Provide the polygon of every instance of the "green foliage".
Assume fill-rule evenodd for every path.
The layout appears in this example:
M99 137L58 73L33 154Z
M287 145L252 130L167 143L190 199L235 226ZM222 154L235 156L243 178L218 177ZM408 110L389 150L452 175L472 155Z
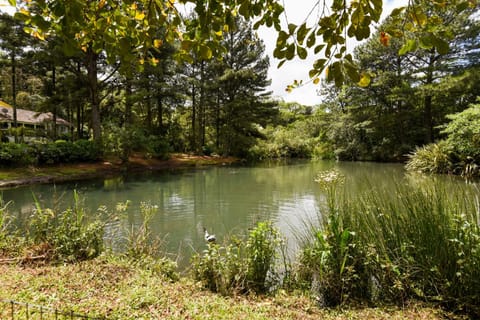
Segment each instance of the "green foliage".
M277 229L273 227L272 222L259 222L255 228L251 230L248 236L245 248L247 267L247 272L246 277L247 283L247 287L255 292L267 292L278 279L275 279L275 264L278 252L282 243L280 235Z
M447 124L442 132L447 135L445 140L416 149L414 153L409 156L409 160L406 166L407 170L431 173L449 173L460 174L468 178L480 176L480 105L474 104L462 112L446 116L452 121Z
M446 116L451 121L446 126L442 133L447 134L447 143L452 147L462 160L464 160L468 157L473 158L480 165L480 104L472 104L470 107L459 113Z
M207 249L203 251L202 255L197 254L192 257L192 261L193 275L195 279L201 281L209 290L226 295L247 290L246 285L246 265L243 259L242 250L243 245L241 241L233 241L233 243L223 246L213 243L208 245Z
M100 150L93 141L81 140L71 142L59 140L55 142L28 144L4 143L0 143L0 166L10 167L34 165L39 164L49 164L70 163L95 161L99 159L100 155Z
M7 142L5 143L0 143L0 166L10 167L17 166L23 166L33 164L36 162L36 157L35 150L32 146L24 144L18 144Z
M390 302L403 303L409 299L420 299L441 304L452 310L465 312L476 318L480 313L477 302L480 297L480 249L479 207L475 195L465 190L450 191L433 187L418 189L402 182L393 196L371 186L366 187L369 191L356 197L341 198L338 192L330 192L326 215L319 228L312 228L310 239L302 250L299 278L312 286L327 305L341 304L353 300L373 302Z
M119 157L122 161L128 161L129 156L136 151L140 151L145 152L149 156L165 159L168 158L169 148L168 143L167 143L159 137L148 134L144 129L137 127L120 127L112 123L105 125L106 134L103 140L105 153L107 155Z
M66 140L58 140L52 143L38 144L35 145L37 154L38 164L55 164L66 163L89 162L98 160L101 154L100 150L95 142L90 140L78 140L74 142L64 141Z
M269 222L259 222L255 228L251 230L246 240L237 239L233 239L230 244L223 246L214 243L208 244L208 248L201 255L197 254L192 257L192 261L193 271L195 279L203 282L207 288L215 292L218 292L226 295L238 292L246 292L265 293L272 289L278 280L276 276L275 264L277 260L278 249L281 249L282 241L278 232Z
M43 209L37 201L36 208L29 219L28 226L29 237L34 244L42 247L46 256L54 260L66 262L71 262L91 259L99 255L103 250L103 235L104 225L98 221L88 222L85 211L80 206L80 201L77 193L75 191L74 196L75 202L73 208L69 208L61 212L55 211L51 209Z
M279 117L279 124L274 127L270 126L260 132L266 137L257 139L257 143L249 150L249 157L255 159L290 158L313 158L331 159L333 155L331 144L326 137L323 127L328 118L318 110L313 116L311 108L294 104L288 104L282 107Z
M415 171L427 173L448 173L453 172L453 164L451 160L452 148L446 141L441 141L439 142L421 147L417 147L413 154L409 154L409 160L406 165L406 169L410 171Z

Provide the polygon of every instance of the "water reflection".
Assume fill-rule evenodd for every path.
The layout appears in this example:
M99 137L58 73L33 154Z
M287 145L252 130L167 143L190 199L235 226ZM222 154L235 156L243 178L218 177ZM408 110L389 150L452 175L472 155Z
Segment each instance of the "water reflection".
M206 246L203 240L203 226L216 235L219 240L233 233L243 233L258 221L265 220L273 220L293 246L295 242L294 234L305 228L305 223L316 219L325 200L325 196L314 179L320 171L335 169L345 176L345 182L350 192L357 193L373 187L392 191L396 183L406 183L419 186L431 183L445 185L452 189L465 184L461 179L446 177L429 177L405 174L402 166L397 164L353 163L346 162L338 163L325 161L311 162L306 161L290 164L265 164L249 167L217 167L202 169L158 173L83 182L54 185L43 185L3 190L3 201L11 201L10 210L21 221L27 219L34 207L33 194L43 207L62 208L73 203L73 190L77 190L83 200L83 205L92 216L109 216L101 213L96 209L105 205L105 211L114 212L118 203L132 202L127 211L116 220L108 224L105 235L105 240L119 249L128 229L133 225L141 225L140 203L144 202L159 207L151 222L152 231L155 235L168 240L168 250L172 252L200 250Z

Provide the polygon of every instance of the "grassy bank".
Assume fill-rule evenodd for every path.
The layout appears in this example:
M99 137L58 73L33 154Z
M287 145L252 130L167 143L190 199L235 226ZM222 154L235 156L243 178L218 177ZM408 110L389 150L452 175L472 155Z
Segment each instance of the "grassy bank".
M5 188L23 185L41 183L49 183L65 181L70 181L115 175L130 171L153 171L186 168L213 165L231 164L239 160L232 157L204 156L199 156L184 154L172 154L168 160L163 160L145 157L140 154L135 154L130 157L128 162L123 163L117 159L111 159L104 161L89 163L63 164L59 165L32 166L16 168L0 168L0 188Z
M93 316L104 316L110 319L327 319L442 319L442 313L438 310L419 305L407 305L403 308L396 307L368 308L320 309L313 300L302 294L279 292L275 295L255 296L231 296L227 297L212 293L186 276L178 281L173 281L144 266L133 264L129 261L102 256L95 259L74 264L38 266L0 265L0 299L4 298L41 305ZM8 309L4 313L0 318L4 319Z

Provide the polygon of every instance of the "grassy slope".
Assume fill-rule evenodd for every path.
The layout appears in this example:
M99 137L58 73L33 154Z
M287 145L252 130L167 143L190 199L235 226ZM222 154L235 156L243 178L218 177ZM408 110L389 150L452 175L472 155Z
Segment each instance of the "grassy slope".
M370 308L339 310L321 310L309 299L304 296L288 294L281 292L275 296L261 297L248 296L225 297L203 290L200 285L185 277L176 282L172 282L150 271L133 266L129 263L100 257L94 260L75 264L54 266L28 266L0 265L0 299L8 299L59 308L64 311L72 310L92 316L105 316L111 319L328 319L441 319L440 311L415 305L402 309L396 308ZM5 318L1 308L6 306L0 303L0 318ZM9 312L7 307L4 312Z

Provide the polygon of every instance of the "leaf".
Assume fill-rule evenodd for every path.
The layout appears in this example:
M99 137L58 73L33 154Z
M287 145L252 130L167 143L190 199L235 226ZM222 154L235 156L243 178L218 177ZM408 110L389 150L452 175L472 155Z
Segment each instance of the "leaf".
M316 37L314 32L312 32L307 39L307 42L306 43L308 48L311 48L314 44L315 46L316 41Z
M326 46L324 44L320 44L322 45L319 45L314 48L314 53L317 54Z
M283 64L288 60L284 60L280 61L280 62L277 66L277 68L279 68L283 66Z
M361 87L366 87L370 85L371 79L370 75L367 73L362 73L359 81L358 84Z
M36 38L43 41L45 40L44 34L42 33L37 32L39 31L34 31L34 33L32 35Z
M324 58L320 59L319 59L315 61L313 65L316 70L321 70L323 69L325 64L327 61L327 59L322 59Z
M204 45L200 46L200 48L199 53L202 58L207 60L211 59L213 54L211 49L207 46Z
M417 47L417 43L415 39L410 39L406 41L406 42L400 49L398 53L400 55L404 55L409 52L414 51Z
M320 82L320 78L317 77L313 79L313 84L315 84L315 85L319 83Z
M276 43L277 47L282 45L286 44L287 40L289 36L286 32L282 31L281 30L278 34L277 41Z
M305 22L298 28L297 33L297 41L301 44L302 44L309 30L310 29L307 29Z
M433 46L433 37L430 33L429 35L425 36L419 38L419 46L423 49L431 49Z
M432 42L436 49L439 54L447 54L450 49L450 47L448 44L448 42L442 39L437 37L433 37Z
M361 81L361 78L359 73L357 67L350 62L349 61L345 61L344 65L348 76L353 82L357 82Z
M150 64L154 66L156 66L158 64L159 60L157 58L153 57L152 57L148 60L150 60Z
M298 26L292 23L291 22L288 26L289 33L292 35L297 27Z
M290 44L287 48L285 55L285 58L288 60L292 60L294 58L295 54L295 46L294 44Z
M193 41L189 40L183 40L181 44L182 49L188 51L192 48L193 44Z
M428 20L428 18L421 8L420 7L416 7L414 11L410 13L411 20L417 25L422 27L426 25Z
M307 54L308 54L306 49L302 47L298 46L297 49L297 53L300 59L304 60L305 58L306 60Z
M12 6L16 7L16 0L8 0L9 4Z
M398 16L404 11L405 11L405 7L401 7L393 9L390 15L393 17Z

